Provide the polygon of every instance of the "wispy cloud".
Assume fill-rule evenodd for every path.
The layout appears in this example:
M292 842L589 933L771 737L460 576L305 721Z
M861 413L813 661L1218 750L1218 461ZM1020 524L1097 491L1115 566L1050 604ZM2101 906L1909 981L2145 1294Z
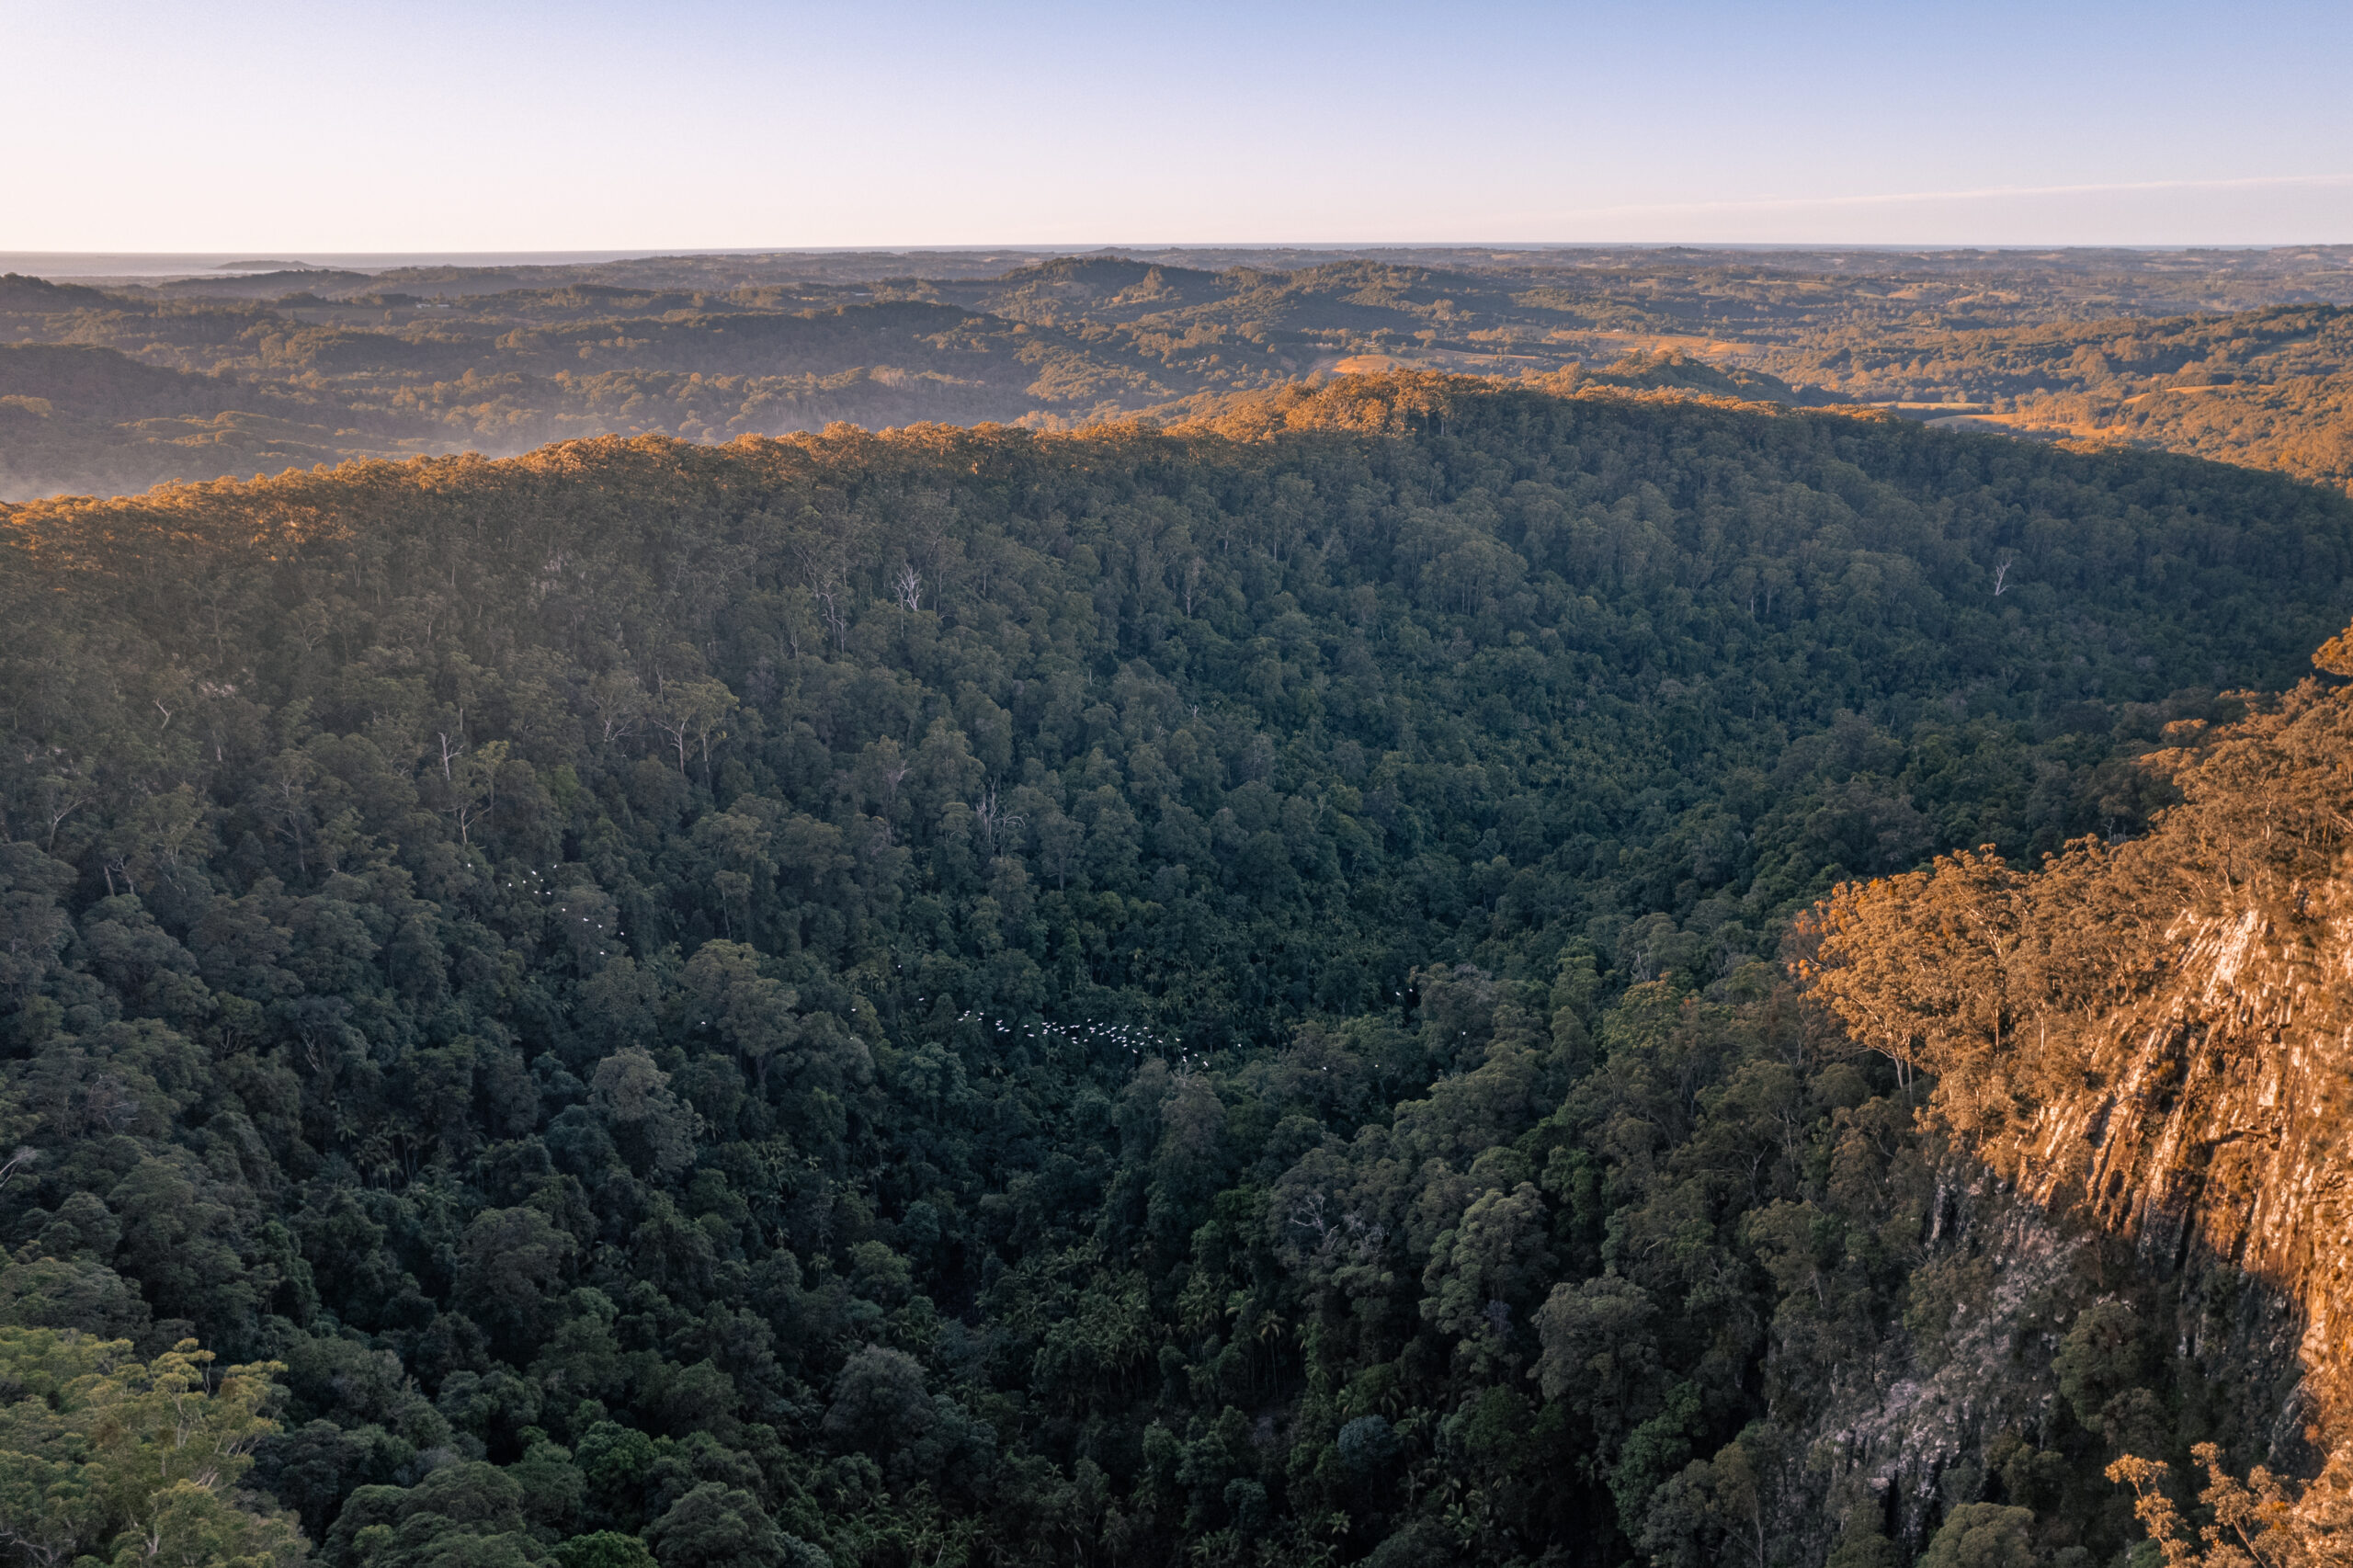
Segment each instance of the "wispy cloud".
M2221 191L2276 188L2353 187L2353 172L2347 173L2193 180L2163 180L2034 186L2004 186L1955 189L1841 195L1771 197L1656 203L1633 203L1574 210L1553 214L1561 220L1583 220L1641 216L1698 215L1836 209L1862 209L2033 198L2183 191Z

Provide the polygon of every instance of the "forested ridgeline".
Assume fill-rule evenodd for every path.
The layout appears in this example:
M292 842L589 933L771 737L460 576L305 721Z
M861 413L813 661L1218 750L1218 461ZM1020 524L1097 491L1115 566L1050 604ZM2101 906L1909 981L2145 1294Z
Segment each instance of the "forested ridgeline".
M1977 1562L1990 1550L2103 1563L2137 1537L2101 1413L2119 1377L2154 1401L2165 1449L2242 1419L2189 1361L2065 1305L2122 1290L2130 1261L2096 1237L2069 1244L2004 1356L2027 1398L1904 1435L1896 1458L1823 1443L1859 1400L1969 1372L2001 1206L1913 1115L1925 1087L1810 1020L1769 961L1788 915L1831 886L1980 844L2014 857L2143 827L2167 790L2130 761L2176 725L2231 720L2352 613L2353 504L2275 478L2176 459L2071 453L1871 420L1543 393L1422 375L1283 390L1211 428L856 432L712 446L619 439L5 512L5 1132L1 1533L27 1562L287 1558L298 1530L325 1563L802 1564L1562 1562Z

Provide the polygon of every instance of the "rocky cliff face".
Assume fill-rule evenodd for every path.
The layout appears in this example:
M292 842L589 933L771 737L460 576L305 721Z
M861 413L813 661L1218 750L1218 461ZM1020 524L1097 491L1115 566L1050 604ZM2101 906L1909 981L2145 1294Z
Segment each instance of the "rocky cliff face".
M2206 1423L2235 1460L2312 1473L2327 1452L2353 1455L2353 688L2313 682L2243 721L2150 759L2184 795L2144 840L2118 846L2086 843L2024 875L1988 855L1950 857L1927 872L1841 890L1816 913L1801 974L1857 1040L1938 1075L1934 1112L2017 1204L1997 1220L1982 1192L1959 1210L1991 1267L1974 1338L1948 1324L1952 1351L1931 1377L1885 1380L1876 1409L1855 1411L1844 1450L1853 1465L1917 1492L1925 1469L1961 1463L1989 1421L2027 1421L2052 1386L2029 1344L2042 1324L2027 1302L2055 1287L2070 1256L2112 1258L2147 1299L2164 1301L2168 1349L2214 1397ZM2324 668L2353 673L2342 638L2320 656ZM2097 1300L2097 1282L2076 1278L2072 1311ZM2132 1428L2126 1412L2109 1422L2120 1449Z
M1868 1498L1881 1506L1894 1539L1917 1543L1926 1539L1934 1518L1955 1503L1972 1501L1984 1491L1984 1457L2003 1432L2039 1432L2049 1426L2058 1392L2051 1369L2093 1242L2018 1197L1980 1165L1959 1155L1948 1163L1926 1269L1964 1283L1954 1299L1893 1337L1826 1411L1814 1447L1814 1468L1824 1483L1819 1505L1809 1499L1790 1510L1790 1526L1828 1537L1851 1505Z
M2218 1270L2269 1288L2245 1293L2263 1312L2231 1323L2228 1359L2269 1372L2291 1358L2302 1370L2293 1400L2277 1413L2275 1442L2285 1444L2307 1424L2343 1442L2353 1409L2353 1187L2346 1134L2353 1106L2353 1037L2343 1021L2353 987L2353 887L2337 874L2259 891L2214 914L2184 909L2166 929L2164 972L2143 999L2087 1028L2081 1085L2040 1109L2007 1160L2034 1198L2057 1206L2075 1204L2131 1243L2146 1270L2210 1285Z
M2089 1314L2120 1309L2145 1315L2149 1339L2167 1351L2195 1408L2184 1414L2198 1434L2292 1474L2318 1469L2300 1314L2287 1296L2220 1259L2194 1252L2180 1267L2143 1256L2136 1238L2105 1229L2086 1207L2021 1190L1966 1148L1948 1153L1912 1311L1867 1358L1852 1364L1812 1423L1802 1460L1781 1473L1774 1520L1789 1562L1821 1562L1832 1557L1843 1523L1859 1505L1880 1520L1889 1538L1916 1551L1959 1506L1995 1496L2021 1501L2018 1474L2066 1442L2071 1424L2094 1444L2106 1434L2083 1434L2060 1368L2070 1335ZM2105 1489L2094 1506L2127 1513L2129 1498ZM2117 1436L2124 1447L2144 1446L2125 1434L2130 1410L2120 1412ZM2032 1501L2046 1508L2062 1500L2049 1494Z

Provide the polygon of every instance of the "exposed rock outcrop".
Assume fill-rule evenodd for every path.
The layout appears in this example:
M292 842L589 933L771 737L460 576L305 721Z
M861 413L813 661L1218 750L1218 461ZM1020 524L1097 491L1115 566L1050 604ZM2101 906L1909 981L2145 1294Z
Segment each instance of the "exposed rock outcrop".
M2353 688L2313 680L2233 726L2177 735L2181 745L2149 759L2183 794L2144 839L2114 846L2087 841L2026 875L1988 854L1950 856L1923 873L1841 889L1813 916L1801 974L1858 1040L1938 1075L1936 1113L2060 1233L2076 1226L2125 1245L2141 1278L2165 1281L2179 1308L2172 1346L2225 1384L2245 1409L2239 1463L2266 1462L2310 1473L2322 1455L2353 1440ZM2341 638L2318 657L2325 669L2353 669Z

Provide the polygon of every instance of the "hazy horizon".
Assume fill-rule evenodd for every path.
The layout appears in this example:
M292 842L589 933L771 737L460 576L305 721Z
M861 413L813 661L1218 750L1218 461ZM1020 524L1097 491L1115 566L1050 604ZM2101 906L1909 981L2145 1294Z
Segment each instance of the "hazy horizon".
M1501 242L1478 240L1328 242L1271 241L1217 244L1176 241L1074 244L799 245L704 247L670 245L573 250L434 250L341 252L264 245L204 251L68 251L0 250L0 275L14 273L67 281L137 281L264 271L243 263L272 262L296 268L373 273L420 267L576 267L664 258L900 256L915 258L1003 255L1037 256L1201 255L1205 268L1224 265L1216 258L1238 252L1349 256L1404 253L1497 251L1549 253L1681 251L1764 254L1886 254L1891 256L2044 255L2055 252L2209 253L2255 254L2311 249L2353 249L2353 242L2282 241L2202 244L1933 244L1646 240Z

